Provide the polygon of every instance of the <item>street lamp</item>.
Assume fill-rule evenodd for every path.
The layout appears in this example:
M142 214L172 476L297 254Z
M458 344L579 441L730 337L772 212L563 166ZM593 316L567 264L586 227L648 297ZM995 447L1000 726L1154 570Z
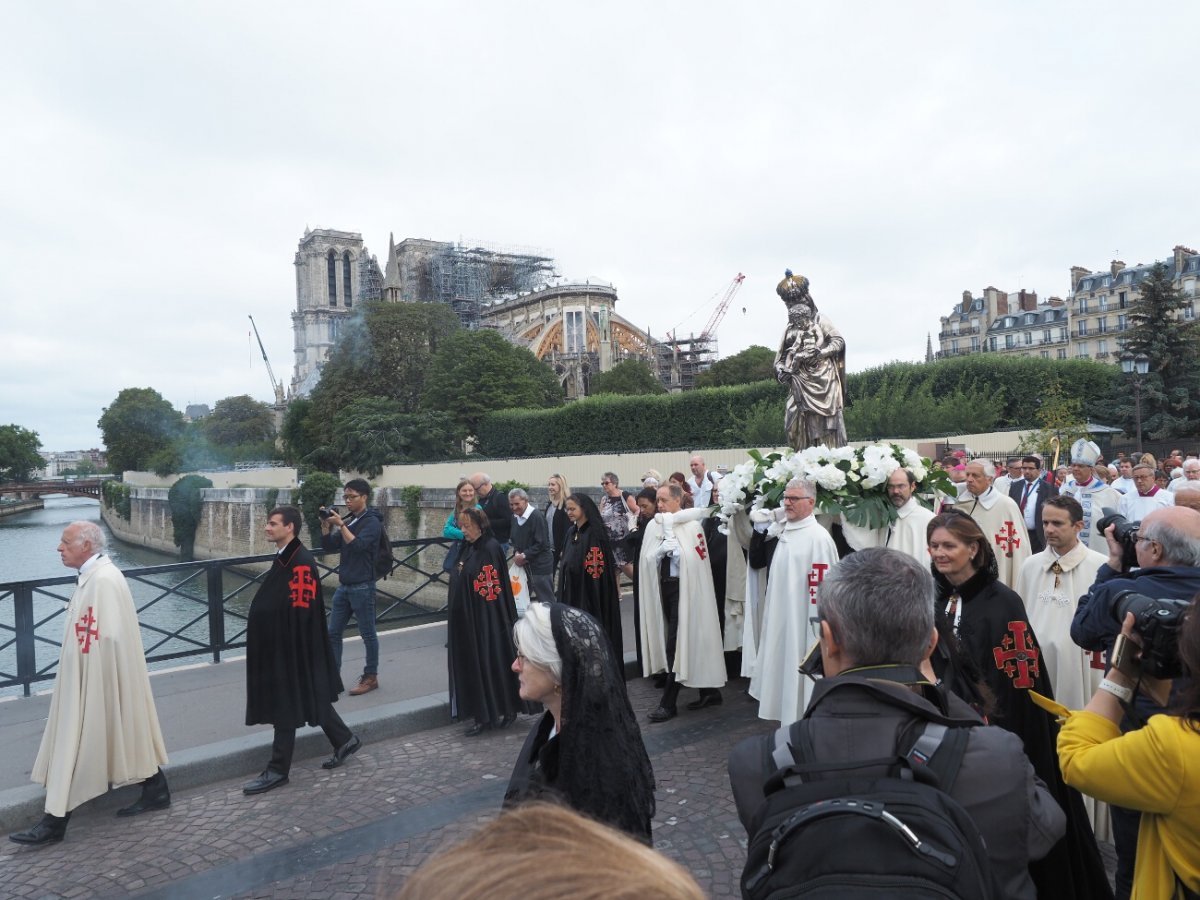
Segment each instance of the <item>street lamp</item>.
M1137 451L1140 456L1143 450L1143 445L1141 415L1141 387L1143 377L1148 373L1150 360L1145 353L1133 354L1127 350L1119 356L1122 372L1132 377L1134 387Z

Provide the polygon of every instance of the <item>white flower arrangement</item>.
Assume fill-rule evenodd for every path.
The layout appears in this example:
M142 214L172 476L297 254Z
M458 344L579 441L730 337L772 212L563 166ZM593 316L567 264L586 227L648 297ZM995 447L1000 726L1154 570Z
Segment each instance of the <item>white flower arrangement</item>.
M861 448L846 447L828 448L821 446L770 453L765 456L754 450L750 451L750 459L736 466L721 482L719 518L724 524L740 509L761 517L760 511L778 509L787 483L794 478L806 478L817 486L817 511L844 517L849 524L872 529L882 527L897 519L897 513L886 492L887 479L898 469L907 468L917 481L915 493L928 507L937 492L954 493L949 478L943 470L911 450L892 443L877 442Z

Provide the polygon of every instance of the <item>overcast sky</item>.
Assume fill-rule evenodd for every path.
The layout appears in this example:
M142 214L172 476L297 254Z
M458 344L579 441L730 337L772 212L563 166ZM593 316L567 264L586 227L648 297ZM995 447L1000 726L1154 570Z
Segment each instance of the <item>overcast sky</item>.
M1200 243L1196 186L1200 141L1194 50L1200 7L1194 4L1062 3L504 3L112 2L7 4L0 36L0 302L3 313L0 419L34 429L50 451L97 446L99 415L124 387L154 387L178 408L243 393L271 401L269 378L247 339L247 313L255 316L278 377L292 379L293 254L306 226L358 231L383 263L389 235L531 246L552 250L564 276L615 282L620 314L655 331L700 331L722 290L739 271L748 276L717 336L723 357L758 342L774 347L786 318L773 288L787 266L809 276L815 301L846 336L851 372L895 359L923 359L926 339L965 291L1035 289L1041 297L1067 295L1070 265L1106 268L1115 255L1130 264L1168 257L1174 245Z

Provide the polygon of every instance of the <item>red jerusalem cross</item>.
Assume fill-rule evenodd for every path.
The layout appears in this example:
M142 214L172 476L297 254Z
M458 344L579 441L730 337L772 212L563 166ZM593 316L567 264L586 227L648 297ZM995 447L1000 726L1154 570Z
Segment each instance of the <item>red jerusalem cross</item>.
M998 534L994 535L997 546L1004 550L1004 555L1008 558L1012 559L1014 550L1021 545L1021 538L1017 536L1013 521L1006 521Z
M585 557L584 568L593 579L598 579L603 575L604 569L604 561L602 549L597 546L592 546Z
M1001 646L993 648L996 667L1004 672L1013 682L1014 686L1020 688L1030 688L1034 686L1033 678L1039 674L1039 650L1033 643L1032 637L1028 632L1028 622L1017 620L1008 623L1011 634L1006 633L1001 642Z
M83 654L88 654L93 640L99 641L99 634L97 624L93 614L93 608L89 606L74 627L77 639Z
M1089 664L1091 669L1105 671L1105 666L1102 651L1083 651L1085 656L1089 657Z
M703 535L699 534L697 537L696 551L701 559L705 559L707 551Z
M288 583L292 607L308 609L311 603L316 597L316 584L309 566L296 566Z
M816 603L817 588L822 581L827 570L830 568L830 564L820 563L815 563L808 575L807 579L811 603Z
M501 585L497 571L491 564L484 566L473 582L474 589L485 601L492 602L498 598L501 592Z

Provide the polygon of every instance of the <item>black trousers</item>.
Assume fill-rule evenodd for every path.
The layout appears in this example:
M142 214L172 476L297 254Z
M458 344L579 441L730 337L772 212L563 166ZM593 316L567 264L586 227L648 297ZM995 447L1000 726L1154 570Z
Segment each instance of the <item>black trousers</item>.
M295 746L296 728L276 725L274 729L274 736L271 759L268 767L270 771L285 775L289 774ZM335 750L350 741L353 735L331 704L327 703L319 714L317 725L321 728Z

